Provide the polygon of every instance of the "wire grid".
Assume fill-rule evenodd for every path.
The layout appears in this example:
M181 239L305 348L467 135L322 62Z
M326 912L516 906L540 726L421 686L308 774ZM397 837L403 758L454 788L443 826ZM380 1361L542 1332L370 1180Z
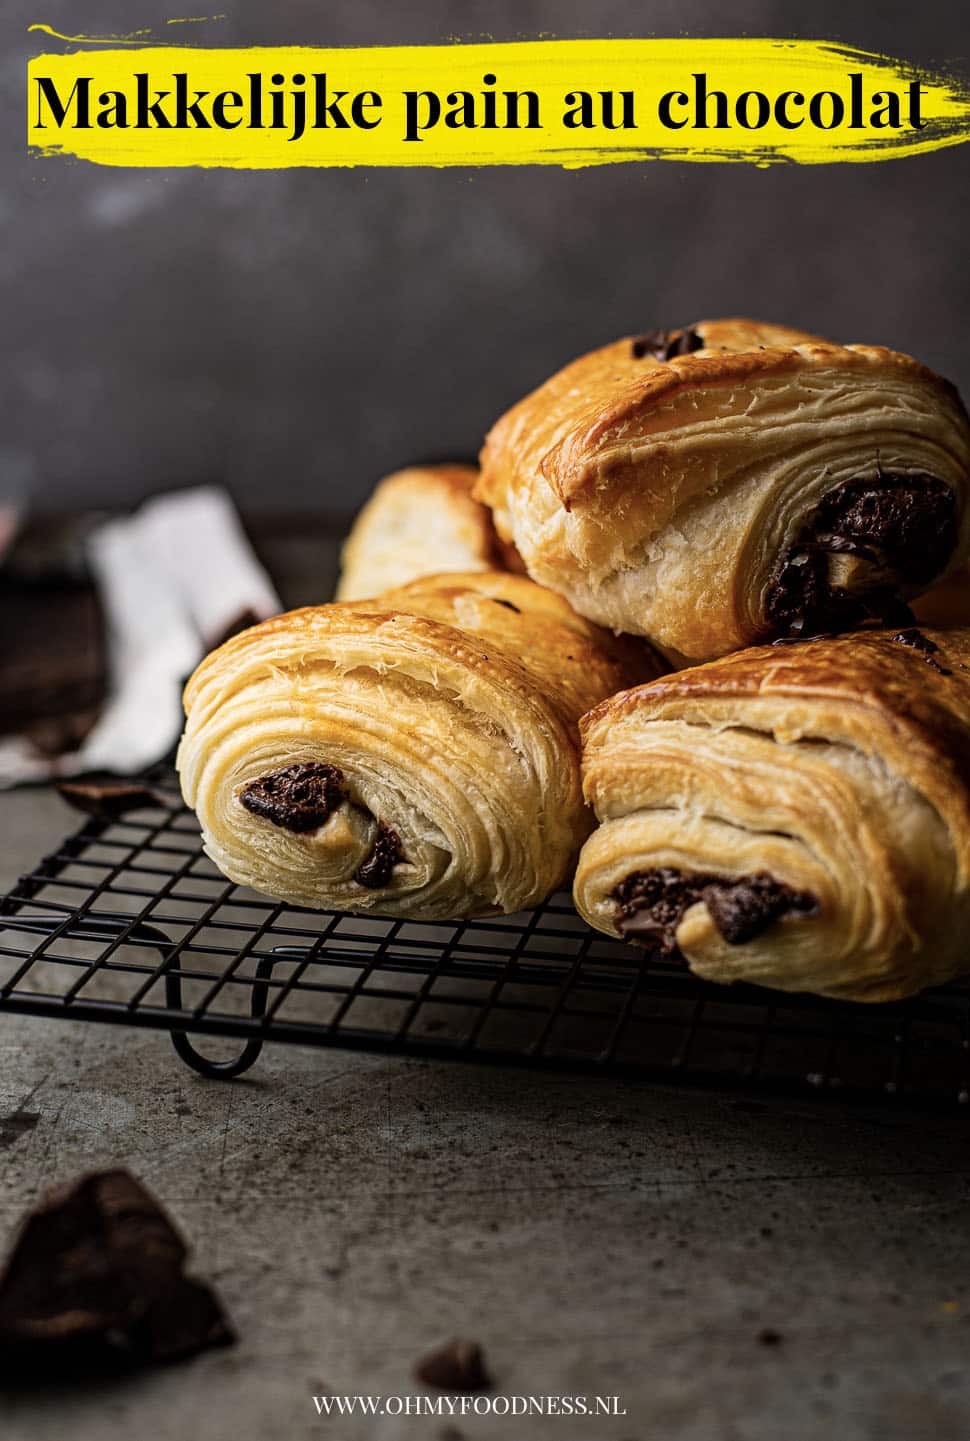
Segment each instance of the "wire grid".
M110 821L90 819L0 900L0 1010L170 1030L181 1057L204 1074L238 1075L255 1061L264 1040L380 1051L618 1072L661 1079L901 1097L935 1105L970 1101L970 987L953 985L898 1005L867 1007L740 986L716 987L695 979L682 964L661 962L588 929L563 893L525 915L451 923L412 923L316 912L274 902L227 881L203 853L195 817L180 805L170 769L146 778L166 802ZM208 1061L187 1040L189 1032L239 1038L246 1046L232 1061Z

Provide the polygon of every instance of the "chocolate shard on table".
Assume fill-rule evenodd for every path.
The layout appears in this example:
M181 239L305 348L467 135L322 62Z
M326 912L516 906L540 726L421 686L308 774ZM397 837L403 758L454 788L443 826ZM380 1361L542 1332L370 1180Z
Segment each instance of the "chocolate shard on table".
M28 1379L42 1373L46 1382L80 1368L112 1369L179 1360L208 1347L232 1344L236 1337L214 1292L204 1283L185 1274L188 1247L156 1200L131 1174L121 1169L94 1173L49 1193L25 1220L0 1280L0 1373L4 1380Z
M467 1392L491 1388L493 1382L487 1370L483 1351L478 1343L463 1339L454 1339L425 1357L416 1364L414 1372L415 1378L424 1384L445 1392Z
M138 809L168 807L169 803L162 795L141 782L85 781L60 783L57 787L58 792L65 801L77 810L101 820L117 819L129 812Z

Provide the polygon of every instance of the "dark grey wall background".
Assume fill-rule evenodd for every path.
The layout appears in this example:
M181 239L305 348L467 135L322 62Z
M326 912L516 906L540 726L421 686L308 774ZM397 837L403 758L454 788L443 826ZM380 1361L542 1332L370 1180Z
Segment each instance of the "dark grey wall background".
M225 480L249 510L353 509L379 474L412 458L472 454L495 414L574 353L631 330L738 312L793 322L843 340L879 341L912 351L970 390L967 146L911 160L861 166L749 168L662 163L583 170L184 172L119 171L23 156L24 59L38 43L20 25L41 18L61 29L101 33L161 22L188 4L45 0L44 5L4 4L5 130L10 181L1 197L0 303L5 347L0 416L0 476L28 484L39 507L131 502L158 489L214 478ZM192 29L199 43L427 43L455 36L720 34L811 35L965 69L970 40L966 8L952 3L715 3L711 0L520 0L516 3L218 0L228 19Z

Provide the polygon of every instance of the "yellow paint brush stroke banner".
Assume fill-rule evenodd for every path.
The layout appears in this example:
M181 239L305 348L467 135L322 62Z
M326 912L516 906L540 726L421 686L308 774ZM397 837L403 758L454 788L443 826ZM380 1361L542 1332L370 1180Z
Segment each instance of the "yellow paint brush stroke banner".
M333 49L297 47L237 49L143 44L40 54L28 61L28 143L39 154L75 156L99 164L130 167L459 166L541 164L569 167L647 160L831 163L875 161L929 152L970 139L970 86L954 77L914 68L900 61L819 41L755 39L616 39Z

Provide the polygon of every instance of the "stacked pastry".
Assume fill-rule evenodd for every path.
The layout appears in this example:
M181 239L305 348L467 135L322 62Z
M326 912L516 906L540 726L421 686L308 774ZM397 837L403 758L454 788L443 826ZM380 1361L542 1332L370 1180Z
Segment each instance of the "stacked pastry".
M871 616L899 623L907 614L904 604L965 557L970 540L968 419L953 388L909 357L879 347L835 345L796 331L734 319L617 341L572 363L502 417L486 440L478 494L492 506L498 535L515 544L531 577L565 595L579 612L604 625L649 637L678 665L699 662L772 637L843 630Z
M514 547L498 538L489 509L472 496L479 474L475 467L456 463L410 466L383 478L358 516L343 550L341 574L335 598L348 601L369 597L434 573L467 573L494 570L522 571Z
M184 797L199 815L206 850L229 878L285 901L312 907L435 919L514 911L536 904L568 878L592 821L581 795L578 721L584 712L621 688L658 672L656 662L644 645L618 640L577 616L563 599L520 576L488 572L421 579L368 601L343 602L292 612L250 628L209 655L184 691L187 722L178 757Z
M479 494L493 506L498 532L515 543L531 576L567 596L581 613L622 630L650 636L675 664L706 662L609 699L584 718L584 785L600 825L583 849L574 886L577 907L591 924L718 981L743 980L861 1000L892 1000L965 969L964 926L970 913L970 630L920 631L908 603L944 575L952 578L924 603L928 618L968 618L966 582L953 577L968 555L970 434L963 406L950 386L909 357L876 347L838 345L776 327L731 320L622 340L573 363L504 416L486 441Z
M732 319L622 339L570 364L501 418L486 440L480 467L411 467L381 484L349 537L339 603L282 617L238 637L204 663L186 689L187 727L180 756L186 799L198 809L209 851L230 877L299 904L425 917L455 917L533 905L575 871L575 903L590 924L708 976L872 1001L902 996L964 968L960 937L970 909L970 593L963 573L970 548L970 425L955 390L912 358L879 347L839 345L783 327ZM597 625L644 640L618 643ZM580 729L586 801L579 793Z

